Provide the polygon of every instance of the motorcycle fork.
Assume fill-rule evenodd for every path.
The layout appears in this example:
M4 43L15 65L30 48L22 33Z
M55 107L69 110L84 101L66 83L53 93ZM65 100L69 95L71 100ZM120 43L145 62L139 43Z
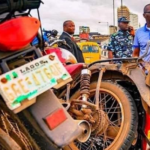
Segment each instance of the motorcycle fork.
M87 69L83 69L81 73L81 82L80 91L82 99L82 101L86 104L88 104L88 101L87 103L90 93L90 83L91 71ZM104 68L100 68L99 71L98 83L97 84L95 96L96 100L95 106L96 110L99 110L99 96L101 83L103 75L103 73L104 73L106 69ZM83 108L86 108L86 105L82 105Z
M91 71L90 70L86 68L87 69L83 69L81 72L81 76L80 89L81 98L82 102L86 103L88 100L90 93L90 85ZM88 106L86 105L82 105L82 108L86 108Z

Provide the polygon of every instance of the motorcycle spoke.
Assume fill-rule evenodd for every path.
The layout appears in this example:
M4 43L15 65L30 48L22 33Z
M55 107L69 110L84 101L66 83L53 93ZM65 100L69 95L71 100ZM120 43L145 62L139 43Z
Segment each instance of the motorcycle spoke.
M121 114L121 112L119 111L117 112L110 112L111 115L111 113L116 114Z
M116 109L121 107L112 107L111 109ZM108 110L111 108L104 108L104 110Z
M105 135L104 134L103 142L104 142L103 146L103 150L105 149L106 139Z
M110 121L114 115L117 108L116 107L112 113L110 111L109 114L111 114L111 115L109 119ZM118 107L118 104L117 105Z
M101 91L99 97L99 106L100 112L99 110L99 115L96 116L96 114L94 111L96 118L94 119L98 119L98 117L100 117L99 119L103 119L104 116L106 120L106 121L103 122L107 125L106 129L102 130L101 131L99 135L91 135L91 136L88 141L84 143L80 143L79 141L76 141L76 146L77 146L79 150L104 150L108 148L109 150L110 145L115 141L118 134L120 133L122 121L123 121L122 116L122 107L121 107L119 102L114 96L109 93ZM89 102L93 104L95 104L96 99L95 98L94 94L92 94L88 101ZM90 108L90 107L91 106L87 107ZM98 133L98 128L97 131ZM99 129L100 131L100 128ZM96 131L95 132L96 134Z
M33 150L32 146L30 142L26 137L20 130L17 123L6 113L2 111L1 112L1 117L0 117L3 123L4 128L5 132L9 135L11 135L21 143L19 144L26 148L26 150Z
M116 101L114 100L108 112L107 111L107 115L109 115L109 113L113 107Z
M106 103L110 102L110 100L115 99L111 97L107 100L106 101L105 103L108 104Z
M122 118L118 118L118 119L114 121L110 121L111 124L116 125L116 121L117 122L121 121L122 123Z
M103 143L102 148L106 148L112 143L112 139L108 137L108 136L103 134L103 135L100 136L103 141ZM104 140L105 138L105 142Z
M106 99L109 95L108 93L107 95L102 98L101 93L99 97L99 102L102 103L104 103L102 102L106 100ZM94 100L90 100L90 102L94 103L95 105L96 99L95 97ZM111 98L108 100L109 101ZM103 94L105 95L105 93Z
M109 95L108 94L103 98L101 98L101 93L100 95L100 103L101 103L106 100L106 99ZM105 93L104 94L105 96Z
M80 150L85 150L83 149L90 150L95 150L97 149L93 149L93 144L92 142L89 146L88 143L82 143L76 142L78 143L77 146Z

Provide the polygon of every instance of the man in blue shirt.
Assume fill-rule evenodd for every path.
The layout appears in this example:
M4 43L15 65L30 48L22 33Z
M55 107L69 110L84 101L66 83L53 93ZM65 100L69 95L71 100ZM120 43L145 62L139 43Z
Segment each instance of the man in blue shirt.
M149 39L150 41L150 4L148 4L144 7L144 11L143 15L146 21L146 22L145 26L137 30L136 33L134 40L133 49L134 47L133 53L133 57L137 57L141 56L145 53L146 49L146 46ZM150 62L150 48L148 54L145 58L142 59L146 62Z

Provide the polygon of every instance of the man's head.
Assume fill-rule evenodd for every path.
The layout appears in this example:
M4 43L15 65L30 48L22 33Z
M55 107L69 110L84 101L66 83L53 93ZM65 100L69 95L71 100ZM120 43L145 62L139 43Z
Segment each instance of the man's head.
M64 22L63 25L63 30L71 35L74 34L75 30L75 25L73 21L69 20L68 20Z
M144 7L144 8L143 12L144 11L143 15L146 20L146 22L150 24L150 4L148 4Z
M129 19L128 21L126 17L122 17L118 19L118 25L121 30L127 31L129 26Z

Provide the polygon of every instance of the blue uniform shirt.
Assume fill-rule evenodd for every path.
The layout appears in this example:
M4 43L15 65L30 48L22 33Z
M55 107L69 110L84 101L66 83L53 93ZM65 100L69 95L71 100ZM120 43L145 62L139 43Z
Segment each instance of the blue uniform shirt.
M136 33L134 41L133 48L139 48L140 50L140 56L141 56L145 53L146 49L146 46L149 39L150 41L150 30L147 28L146 23L144 27L142 27L136 31ZM149 62L150 62L150 48L148 54L145 58L143 58L144 61Z
M108 45L107 49L113 52L114 58L122 58L131 57L132 55L132 50L133 40L133 36L131 35L130 34L128 31L123 31L119 30L118 32L113 34L110 39L110 41Z

